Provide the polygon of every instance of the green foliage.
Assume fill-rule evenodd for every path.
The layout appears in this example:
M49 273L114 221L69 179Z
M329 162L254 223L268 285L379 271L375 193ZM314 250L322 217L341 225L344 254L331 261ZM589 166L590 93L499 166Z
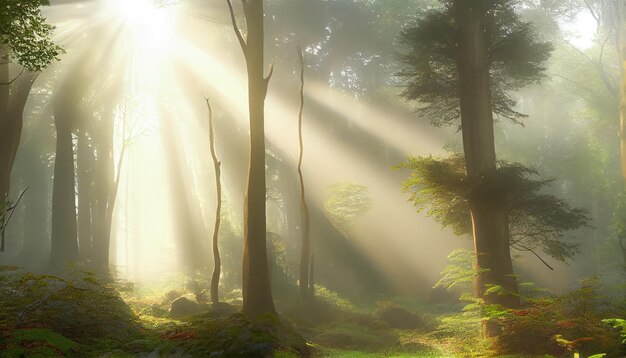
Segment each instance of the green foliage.
M442 278L436 283L434 287L443 287L449 290L459 290L462 292L471 292L473 281L478 272L473 267L475 263L475 256L473 252L462 249L456 249L448 255L447 259L449 263L442 272Z
M616 329L619 329L622 340L622 344L626 344L626 319L613 318L611 319L606 319L602 321L608 324L609 324Z
M438 159L430 157L409 157L408 161L396 167L413 170L404 184L404 190L410 193L409 201L413 203L419 212L424 212L438 221L445 227L451 227L457 236L471 233L471 216L469 210L469 201L478 200L505 211L508 215L511 247L521 251L532 251L540 249L555 260L565 261L577 253L577 244L560 240L564 234L588 225L589 220L584 210L572 207L564 201L542 191L552 182L539 177L536 171L521 164L502 161L498 162L496 175L492 177L471 178L466 175L464 158L458 154L448 158Z
M80 348L79 344L48 329L19 329L12 332L8 333L3 342L0 339L0 345L3 349L4 353L0 355L4 357L19 357L23 356L36 357L47 357L70 356L78 352Z
M440 7L424 12L400 34L400 40L407 50L400 57L405 66L400 74L407 82L403 95L406 99L419 101L421 105L419 109L435 126L452 125L460 118L457 78L458 34L453 1L443 0ZM489 54L493 112L498 115L516 122L525 116L514 109L516 102L509 93L541 79L544 72L544 63L549 57L552 51L552 44L536 42L532 25L520 20L514 9L514 0L489 0L488 5L488 50Z
M40 71L52 62L59 59L59 55L64 51L52 42L51 37L55 27L47 24L41 13L40 7L49 5L49 0L3 0L3 3L0 7L0 48L6 46L10 51L10 55L18 60L18 62L30 71Z
M364 214L371 208L372 202L368 195L368 189L366 186L352 182L342 182L330 186L328 195L323 204L325 210L332 223L343 229L347 228L353 223L355 219Z

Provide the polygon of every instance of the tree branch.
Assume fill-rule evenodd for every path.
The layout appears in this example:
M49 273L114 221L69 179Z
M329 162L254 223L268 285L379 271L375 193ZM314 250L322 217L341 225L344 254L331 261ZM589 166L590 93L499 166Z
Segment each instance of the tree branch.
M233 7L231 1L232 0L226 0L226 1L228 5L231 18L231 22L235 33L242 49L244 53L244 56L247 56L247 44L242 35L236 20L236 18Z
M25 69L23 66L19 74L12 80L8 82L2 83L0 83L0 86L6 86L10 85L20 78L23 73L24 73Z
M519 246L518 250L530 252L536 256L541 262L551 270L554 271L554 268L548 264L545 260L532 249L527 247Z
M1 238L0 247L0 252L4 252L5 248L5 237L6 229L16 209L29 187L27 187L22 191L17 200L15 204L4 210L1 217L2 221L0 224L0 234ZM8 218L7 216L8 213Z

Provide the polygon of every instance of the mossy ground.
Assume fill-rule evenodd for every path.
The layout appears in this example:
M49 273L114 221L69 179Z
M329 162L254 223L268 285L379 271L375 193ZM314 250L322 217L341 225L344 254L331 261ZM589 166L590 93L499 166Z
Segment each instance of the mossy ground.
M168 309L172 300L183 295L196 297L182 286L177 289L150 290L85 271L74 271L53 276L40 275L5 267L0 269L0 357L252 357L347 357L371 358L376 357L493 357L489 342L481 341L479 321L470 315L465 316L460 303L434 304L409 298L389 298L382 301L358 305L330 291L318 288L314 303L304 304L293 294L277 294L277 305L281 319L268 315L251 322L240 314L240 298L238 292L228 293L226 302L215 307L201 300L199 314L178 319L171 318ZM420 327L409 329L394 329L384 320L390 307L406 313L411 322L420 322Z

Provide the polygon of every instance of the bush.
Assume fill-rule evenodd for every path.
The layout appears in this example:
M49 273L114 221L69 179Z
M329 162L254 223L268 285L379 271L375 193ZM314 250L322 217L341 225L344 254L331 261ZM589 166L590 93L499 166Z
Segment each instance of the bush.
M376 310L375 316L382 321L386 323L389 327L399 329L416 329L424 327L424 323L420 317L402 307L399 306L392 303L384 303Z

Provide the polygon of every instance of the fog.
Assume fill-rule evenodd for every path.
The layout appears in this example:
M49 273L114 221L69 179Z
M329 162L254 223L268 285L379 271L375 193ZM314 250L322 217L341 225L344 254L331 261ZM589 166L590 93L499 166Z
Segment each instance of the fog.
M250 54L244 55L232 23L248 39L249 14L235 0L232 19L227 1L167 0L54 0L40 10L47 23L55 27L50 38L64 51L37 75L24 108L23 125L7 199L16 206L6 225L0 263L40 274L62 275L67 271L95 272L150 292L194 292L190 285L207 291L214 264L212 245L217 202L215 170L210 151L209 115L214 123L216 153L221 163L221 225L218 237L221 254L220 298L236 297L247 315L243 259L247 240L246 195L249 168L252 104ZM431 106L449 85L411 98L408 82L422 80L421 75L407 75L407 57L421 64L401 35L453 1L406 0L398 1L320 1L264 0L265 52L261 59L269 83L264 102L267 252L272 289L279 313L287 312L284 293L298 286L303 235L301 194L308 204L314 288L367 305L401 297L433 304L455 302L466 287L434 288L450 267L458 248L474 254L480 269L478 212L468 197L464 216L455 214L455 199L429 183L444 179L422 175L419 184L402 184L425 168L403 165L409 157L445 161L456 153L469 158L464 115L462 89L442 101L456 113L457 122L436 125L443 115ZM529 281L551 295L565 295L578 289L582 280L593 277L605 287L607 297L623 300L624 253L619 222L624 198L620 146L621 40L605 3L599 0L586 7L574 1L552 6L533 1L504 1L524 23L529 22L535 40L552 46L535 80L503 80L510 107L521 115L511 121L494 106L493 137L498 169L514 162L532 169L526 175L543 180L537 198L553 197L557 206L542 212L548 225L519 208L527 231L542 225L559 227L536 234L543 241L535 246L505 245L521 292ZM425 61L434 79L449 70L441 51ZM492 77L511 75L516 65L497 67L497 50L489 52ZM302 194L297 170L299 156L298 113L302 103L302 178L306 191ZM551 217L559 207L581 215L560 226ZM506 213L506 243L515 238L515 206ZM21 64L9 64L9 78L24 76ZM299 47L303 49L304 90L301 94ZM561 242L572 245L572 255L553 248ZM519 62L531 55L513 53ZM509 196L495 190L486 196ZM502 98L492 89L494 104ZM472 175L470 165L461 174ZM462 51L457 38L454 51Z

